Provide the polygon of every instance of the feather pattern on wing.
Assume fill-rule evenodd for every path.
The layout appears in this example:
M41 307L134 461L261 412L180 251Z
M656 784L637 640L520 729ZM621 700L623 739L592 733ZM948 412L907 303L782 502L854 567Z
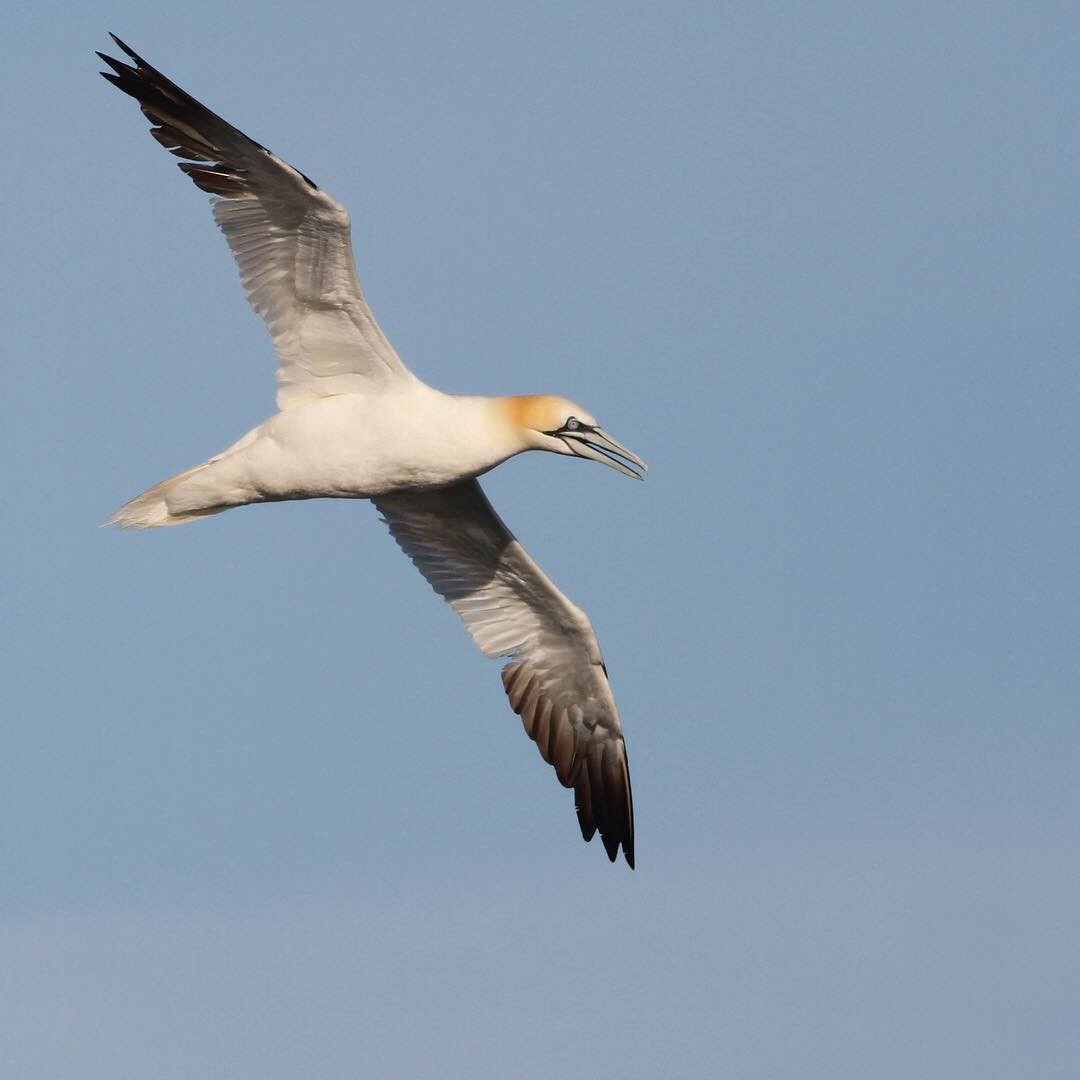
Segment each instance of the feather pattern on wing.
M481 650L489 657L511 657L501 676L511 705L564 786L573 787L580 828L587 841L599 830L609 858L614 862L620 845L630 866L634 865L633 807L627 758L618 712L597 639L588 617L557 589L497 516L475 479L448 488L383 496L374 501L398 543L433 587L454 609Z
M366 301L354 267L348 212L311 180L202 105L113 35L114 41L134 63L130 65L98 53L114 71L101 74L139 102L157 141L183 160L178 165L203 190L214 196L213 211L239 267L243 288L253 308L266 320L280 360L278 402L282 409L317 396L372 389L393 380L412 378L378 325Z

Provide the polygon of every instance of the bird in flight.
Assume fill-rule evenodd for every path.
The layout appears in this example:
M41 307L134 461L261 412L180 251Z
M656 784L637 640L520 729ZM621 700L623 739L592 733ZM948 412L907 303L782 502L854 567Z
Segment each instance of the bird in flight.
M372 500L397 542L438 594L451 605L484 655L509 659L501 675L512 708L563 785L574 789L579 826L586 842L598 831L611 862L621 847L627 864L634 866L633 808L625 742L601 650L589 619L549 579L497 516L475 478L516 454L535 449L597 461L640 480L646 468L642 460L604 431L589 412L565 398L547 395L488 397L444 394L423 382L405 367L368 307L353 261L348 211L310 179L198 102L112 34L130 63L97 53L112 70L101 75L138 102L154 136L198 187L212 196L213 215L235 257L247 299L268 326L279 359L277 413L211 459L159 483L118 510L109 523L142 529L186 523L252 503L330 497Z

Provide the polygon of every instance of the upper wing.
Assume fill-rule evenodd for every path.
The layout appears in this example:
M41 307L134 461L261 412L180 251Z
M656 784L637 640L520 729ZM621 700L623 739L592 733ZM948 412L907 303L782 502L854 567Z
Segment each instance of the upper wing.
M614 861L621 843L627 864L634 866L633 808L627 758L618 712L595 633L587 616L559 591L498 518L475 479L448 488L385 496L373 500L400 545L435 589L455 609L478 646L488 657L514 657L501 674L511 705L564 786L575 787L577 814L584 839L590 840L598 828L608 855Z
M280 360L278 402L282 408L313 397L378 387L390 380L412 377L377 324L362 291L352 259L349 213L312 181L189 96L116 37L111 37L135 64L130 65L97 53L115 72L102 75L138 101L151 124L154 138L182 160L178 165L203 190L214 195L213 212L236 259L247 298L268 324Z

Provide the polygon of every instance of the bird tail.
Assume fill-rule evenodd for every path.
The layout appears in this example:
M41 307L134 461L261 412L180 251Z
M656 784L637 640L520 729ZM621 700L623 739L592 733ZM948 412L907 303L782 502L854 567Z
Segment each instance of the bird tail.
M168 504L168 497L175 488L211 463L207 462L187 470L161 482L122 506L109 520L107 524L128 528L132 527L142 529L183 524L219 513L228 507L223 505L172 512Z

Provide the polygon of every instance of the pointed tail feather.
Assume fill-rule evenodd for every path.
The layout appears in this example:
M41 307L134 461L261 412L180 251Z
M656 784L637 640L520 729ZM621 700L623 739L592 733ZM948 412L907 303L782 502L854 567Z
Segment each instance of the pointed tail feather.
M183 524L219 513L228 507L221 506L183 511L176 513L170 511L167 500L169 494L177 485L205 467L206 463L178 474L156 485L127 503L110 518L107 524L128 528L144 529Z

